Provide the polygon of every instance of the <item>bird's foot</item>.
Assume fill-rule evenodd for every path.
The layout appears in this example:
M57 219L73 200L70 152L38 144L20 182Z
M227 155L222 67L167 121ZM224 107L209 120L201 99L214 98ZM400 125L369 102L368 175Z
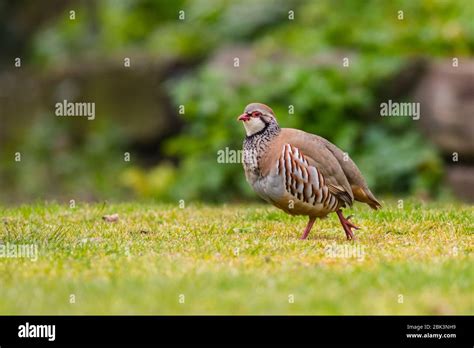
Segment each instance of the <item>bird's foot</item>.
M341 210L338 210L337 213L338 216L341 224L345 232L348 241L349 240L356 240L356 238L353 232L352 233L352 229L358 230L360 228L349 221L352 217L352 215L347 217L347 218L344 217Z

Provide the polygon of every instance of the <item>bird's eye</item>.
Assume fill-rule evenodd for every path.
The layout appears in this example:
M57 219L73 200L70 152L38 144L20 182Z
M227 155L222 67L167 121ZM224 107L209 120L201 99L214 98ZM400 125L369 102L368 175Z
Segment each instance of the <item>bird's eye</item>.
M262 114L258 111L255 111L251 113L252 117L260 117L261 115Z

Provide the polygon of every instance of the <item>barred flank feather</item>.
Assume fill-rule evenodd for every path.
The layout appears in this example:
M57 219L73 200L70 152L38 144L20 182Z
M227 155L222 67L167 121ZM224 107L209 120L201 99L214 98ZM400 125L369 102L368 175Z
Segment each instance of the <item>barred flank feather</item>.
M277 162L277 173L283 177L286 191L292 195L296 199L314 206L320 202L327 211L335 211L346 204L352 205L351 197L341 188L331 185L327 185L322 174L317 167L310 165L302 152L297 148L289 144L285 144L282 149L281 153Z

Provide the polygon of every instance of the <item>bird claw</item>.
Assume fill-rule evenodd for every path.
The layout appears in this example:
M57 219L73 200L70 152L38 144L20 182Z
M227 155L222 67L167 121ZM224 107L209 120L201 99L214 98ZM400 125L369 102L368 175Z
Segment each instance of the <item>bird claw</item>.
M346 218L342 215L342 211L338 210L340 211L337 211L337 214L340 220L342 226L346 234L347 240L356 240L356 238L351 229L359 230L360 228L349 221L350 218L352 218L352 214Z

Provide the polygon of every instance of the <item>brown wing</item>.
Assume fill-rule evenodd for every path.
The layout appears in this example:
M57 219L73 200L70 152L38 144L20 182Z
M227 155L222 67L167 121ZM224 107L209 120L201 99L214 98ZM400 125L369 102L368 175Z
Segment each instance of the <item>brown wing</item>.
M354 198L352 192L351 187L338 161L333 154L317 137L311 134L300 131L288 129L288 135L289 143L298 148L304 153L310 164L318 168L326 181L329 189L334 194L339 198L348 204L351 205Z
M382 207L380 203L371 192L362 174L352 159L335 145L323 138L315 135L323 145L334 155L341 167L351 187L355 200L366 203L373 209L378 209Z
M273 147L273 151L280 151L285 144L289 144L298 149L300 153L303 153L308 165L315 167L322 176L330 193L336 196L339 200L348 205L352 205L354 199L368 204L375 209L381 207L380 203L375 198L368 188L364 178L353 161L338 148L324 138L295 129L283 128L281 133ZM278 158L279 154L274 152L267 157L269 161L274 158ZM271 163L267 163L269 169Z
M311 157L307 156L298 148L289 144L284 144L277 163L277 173L283 177L285 190L298 200L311 205L322 204L325 210L331 211L335 211L343 206L352 204L352 198L341 187L329 182L318 165Z

